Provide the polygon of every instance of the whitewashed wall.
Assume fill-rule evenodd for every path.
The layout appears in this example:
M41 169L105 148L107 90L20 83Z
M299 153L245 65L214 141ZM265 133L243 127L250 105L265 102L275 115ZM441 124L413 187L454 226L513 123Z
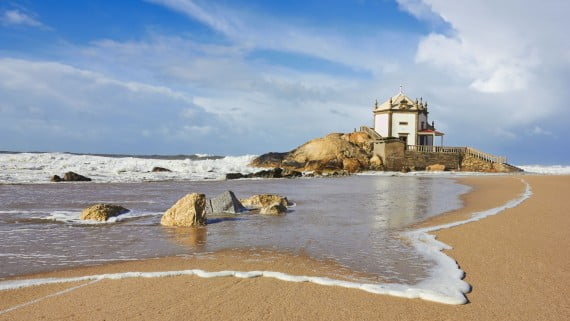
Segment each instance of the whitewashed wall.
M388 114L375 114L374 117L374 127L375 131L381 135L383 137L387 137L389 136L388 129Z
M416 120L417 114L406 113L401 114L395 113L392 116L392 136L397 137L401 134L407 134L407 145L416 145ZM400 125L401 122L407 122L407 125Z

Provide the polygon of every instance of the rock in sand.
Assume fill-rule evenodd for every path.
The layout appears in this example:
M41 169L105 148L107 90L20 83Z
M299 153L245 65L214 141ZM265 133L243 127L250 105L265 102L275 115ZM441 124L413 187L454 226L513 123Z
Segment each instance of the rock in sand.
M279 195L273 194L257 194L259 195L254 195L248 198L240 200L243 205L248 208L253 209L258 209L271 206L276 203L283 205L285 207L287 207L289 203L286 197L283 197Z
M285 206L281 203L274 203L270 205L262 208L261 207L260 214L265 215L279 215L287 212L287 207Z
M235 214L247 211L247 210L236 197L232 191L228 191L218 195L211 199L206 201L206 208L205 210L206 214L217 213L228 213Z
M83 210L80 216L80 220L90 220L103 221L101 222L107 221L110 217L114 217L128 212L130 210L118 205L108 204L100 203L102 204L96 204L87 208Z
M205 194L191 193L178 200L173 206L164 213L161 219L161 224L167 226L195 227L198 226L206 225L206 215L205 211L206 203L206 199Z

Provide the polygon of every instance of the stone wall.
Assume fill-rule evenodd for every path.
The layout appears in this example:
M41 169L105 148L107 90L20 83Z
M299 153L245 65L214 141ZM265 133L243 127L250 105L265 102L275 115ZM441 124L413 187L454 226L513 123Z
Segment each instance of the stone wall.
M374 143L374 153L378 155L382 159L384 170L389 171L399 171L403 169L405 165L405 143L397 138L392 140L386 140Z
M461 170L471 172L496 172L503 173L514 172L518 172L522 171L521 169L507 164L496 163L492 163L481 159L472 155L465 155L461 163Z
M407 169L414 170L425 170L427 166L431 165L438 164L444 165L446 170L453 170L457 171L462 169L462 164L463 154L459 153L437 153L425 152L409 151L405 151L405 160L404 165Z
M398 139L381 141L374 144L374 153L378 155L382 159L385 171L399 171L404 170L421 171L425 170L427 166L438 164L445 166L445 170L456 171L483 172L498 172L505 173L522 171L521 169L507 164L493 163L482 159L472 155L460 153L444 153L422 152L406 150L403 142Z

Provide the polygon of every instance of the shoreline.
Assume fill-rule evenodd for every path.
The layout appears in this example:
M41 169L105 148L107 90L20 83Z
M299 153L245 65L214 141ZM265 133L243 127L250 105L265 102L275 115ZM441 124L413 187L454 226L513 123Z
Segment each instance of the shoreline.
M537 179L546 180L562 180L566 182L570 181L567 176L561 178L551 176L545 177L541 176L517 175L511 176L498 176L490 177L486 176L466 177L456 178L461 182L473 186L473 190L464 195L464 208L439 215L424 222L420 223L418 227L438 225L451 221L456 221L470 213L476 212L484 209L496 207L489 205L499 202L498 206L514 197L511 197L501 202L506 196L514 194L519 196L521 187L520 180L521 177L527 180L533 181ZM160 287L166 286L167 280L183 278L187 284L189 278L191 284L211 283L216 284L226 282L226 286L235 287L242 287L246 285L237 286L243 282L259 285L280 291L279 289L284 288L295 292L302 291L296 287L304 289L313 289L322 296L326 296L332 292L337 293L342 293L349 290L351 296L358 297L366 297L373 296L377 304L386 301L390 302L396 300L400 305L404 302L408 302L402 305L407 307L408 304L431 307L436 306L444 310L450 307L418 300L404 300L386 296L380 296L359 291L334 287L325 287L313 284L284 282L260 278L245 280L236 280L233 278L227 278L202 280L194 277L175 277L152 280L139 280L139 282L144 283L150 282ZM169 270L175 270L178 263L184 265L188 263L175 258L164 258L166 259L136 261L84 268L80 268L69 271L50 272L42 275L47 276L63 275L67 274L84 273L83 275L92 274L97 271L102 272L113 270L120 270L123 268L131 268L136 265L137 272L143 267L150 268L169 267ZM492 218L487 218L482 221L435 232L439 240L440 240L456 248L445 252L462 265L464 260L453 255L458 252L462 256L469 256L469 251L465 254L465 249L461 252L461 246L456 245L461 238L465 238L465 235L453 236L448 240L451 231L467 229L473 225L490 220ZM58 297L60 301L62 297L73 296L77 296L84 292L88 292L97 288L100 291L112 291L117 287L122 287L121 284L127 284L138 283L134 280L123 280L119 281L102 281L97 284L93 284ZM28 292L28 294L22 293L16 296L22 300L22 295L27 298L39 296L40 292L45 291L50 292L45 288L59 288L64 285L49 285L17 290L11 290L8 292ZM321 262L312 262L316 265L307 265L303 266L300 262L296 262L289 265L288 269L294 273L296 268L301 267L302 272L315 271L315 267L320 265ZM214 267L224 268L224 264L239 265L235 261L239 259L238 257L228 257L228 262L219 262L219 258L208 263L214 263ZM469 267L463 268L467 274L466 280L476 289L478 281L471 281L470 279L472 272ZM0 302L16 302L11 300L5 301L6 291L0 291ZM0 319L9 313L13 317L19 317L19 313L15 311L2 315L0 313ZM175 290L180 290L176 284L171 284L168 289ZM7 305L1 304L0 311L10 308ZM34 304L34 307L43 306L44 303L39 302ZM77 317L89 319L87 315L74 315ZM30 310L34 310L23 307L18 311ZM112 317L114 313L106 314L106 318ZM472 303L471 296L475 294L471 293L467 296ZM275 265L283 265L288 259ZM517 208L506 210L506 212L516 210ZM502 213L495 217L500 217L507 213ZM108 284L100 289L101 284ZM45 300L56 300L56 297ZM245 295L250 295L249 291L246 291ZM518 206L525 206L526 202ZM161 281L166 283L160 286ZM68 287L77 285L68 284ZM304 257L300 261L306 261ZM462 307L473 306L471 304ZM359 311L351 311L358 314ZM517 181L520 186L516 187ZM35 295L30 292L37 292ZM257 318L264 318L262 315ZM215 316L210 316L210 318L215 318ZM366 312L361 310L359 313ZM371 310L377 310L376 307ZM177 311L171 311L173 314ZM279 266L272 266L276 268Z

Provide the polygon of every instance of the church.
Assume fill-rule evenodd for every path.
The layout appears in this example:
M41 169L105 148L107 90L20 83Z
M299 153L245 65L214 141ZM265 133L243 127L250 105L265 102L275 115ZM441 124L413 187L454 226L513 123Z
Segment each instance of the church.
M443 145L443 133L435 129L434 122L430 124L428 120L428 103L421 98L413 100L406 96L400 85L400 92L380 105L376 99L373 112L374 117L373 130L382 137L395 137L401 139L408 146L414 145L429 146L433 146L437 137L440 137L440 145Z

